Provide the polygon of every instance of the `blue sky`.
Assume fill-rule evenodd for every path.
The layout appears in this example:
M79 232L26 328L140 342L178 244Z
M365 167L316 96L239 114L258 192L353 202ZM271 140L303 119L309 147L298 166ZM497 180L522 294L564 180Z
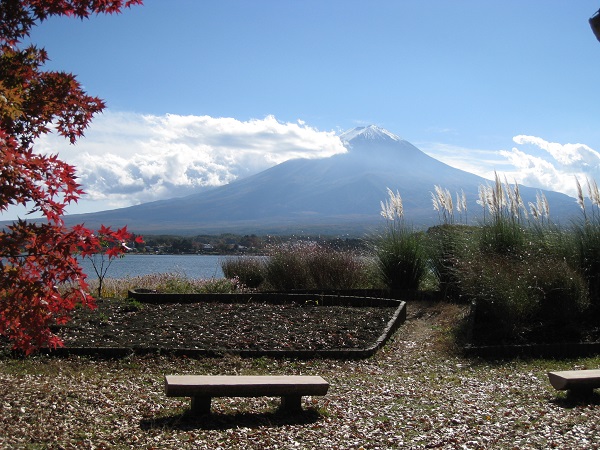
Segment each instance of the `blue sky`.
M600 6L600 0L483 0L301 0L145 0L145 6L131 8L121 15L93 17L86 21L64 18L48 20L34 29L31 41L46 48L51 59L47 69L73 71L89 93L104 98L108 107L104 114L96 118L86 137L73 147L54 137L43 139L38 145L39 150L57 152L76 167L88 195L70 213L107 209L186 194L254 173L293 157L321 157L344 151L335 135L356 126L376 124L404 138L427 153L454 166L491 178L495 170L523 184L574 194L574 176L600 178L600 88L600 45L589 28L588 19Z

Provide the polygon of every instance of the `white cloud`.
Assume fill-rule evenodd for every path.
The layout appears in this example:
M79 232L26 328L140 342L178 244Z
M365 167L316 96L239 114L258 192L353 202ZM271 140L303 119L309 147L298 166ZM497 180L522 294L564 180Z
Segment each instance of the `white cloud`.
M560 192L576 197L575 176L583 183L586 178L600 180L600 153L584 144L563 144L547 141L539 137L524 135L518 135L512 138L519 147L514 147L510 150L492 150L472 149L437 143L429 143L421 144L420 148L431 156L452 166L481 176L488 179L493 179L495 170L510 182L514 180L520 184L532 187Z
M510 170L503 172L504 176L510 181L514 180L523 185L561 192L569 193L569 185L558 169L551 163L539 157L525 153L517 148L514 148L510 151L503 150L498 153L505 157L514 168ZM573 178L567 180L572 184Z
M541 188L562 192L572 196L576 196L575 176L579 178L582 183L586 178L597 179L600 175L600 153L584 144L563 144L547 141L539 137L523 135L513 137L514 143L527 148L513 148L509 151L501 151L502 155L507 158L515 168L515 176L520 183Z
M272 115L260 120L241 121L231 118L215 118L207 116L183 116L171 114L154 116L108 111L95 119L87 133L75 146L70 146L58 136L45 136L36 147L39 152L59 153L61 158L76 167L80 182L86 192L84 199L87 210L98 210L125 206L194 193L208 187L218 186L261 171L292 158L321 158L346 151L334 131L322 132L299 121L295 123L280 123ZM69 212L80 212L77 207L70 207Z
M517 144L524 145L531 144L545 151L561 166L565 169L576 171L593 171L598 169L600 162L600 153L583 144L563 144L550 142L538 137L523 135L513 137L513 141Z

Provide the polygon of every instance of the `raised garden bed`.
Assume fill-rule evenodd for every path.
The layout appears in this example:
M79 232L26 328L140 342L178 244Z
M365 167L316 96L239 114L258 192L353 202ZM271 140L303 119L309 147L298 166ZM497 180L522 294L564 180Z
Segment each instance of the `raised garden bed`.
M57 355L72 354L99 355L117 357L132 354L160 353L195 357L234 354L250 357L337 358L350 359L365 358L374 354L406 319L406 305L403 301L392 299L328 295L299 294L156 294L149 292L133 292L130 300L99 299L97 310L78 309L71 322L54 330L65 341L66 347L50 352Z

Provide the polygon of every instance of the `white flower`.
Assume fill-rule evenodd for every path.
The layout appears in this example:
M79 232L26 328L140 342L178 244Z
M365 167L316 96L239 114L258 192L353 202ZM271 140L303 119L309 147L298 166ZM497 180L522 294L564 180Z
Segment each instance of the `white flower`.
M485 185L480 184L478 188L478 199L476 203L484 208L486 208L485 207L487 203L487 190Z
M380 214L385 218L389 220L394 220L397 218L403 218L403 205L401 197L397 190L395 194L390 188L387 188L389 199L385 202L380 202L381 208Z
M432 201L433 206L434 210L439 212L440 208L440 205L437 198L434 193L431 193Z
M528 202L530 208L530 212L533 217L537 220L539 220L539 212L535 204L531 203L533 202Z
M582 191L582 188L577 177L575 176L576 185L577 189L577 202L582 210L585 211L585 206L584 199Z

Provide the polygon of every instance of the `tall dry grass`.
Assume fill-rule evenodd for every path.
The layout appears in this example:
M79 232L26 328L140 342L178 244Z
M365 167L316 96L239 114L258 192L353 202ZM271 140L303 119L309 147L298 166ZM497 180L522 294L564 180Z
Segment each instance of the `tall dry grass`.
M283 290L315 289L332 290L366 288L371 287L367 260L352 252L337 250L315 242L296 242L271 247L265 266L264 289Z
M590 299L594 299L593 286L600 288L600 274L595 281L591 275L600 273L600 232L596 233L600 228L594 221L600 214L595 210L585 210L583 198L578 200L584 211L584 219L572 229L562 230L550 221L550 208L544 193L538 192L535 202L529 202L526 208L517 183L510 184L495 174L494 185L480 185L478 203L483 209L483 221L478 227L436 227L429 232L430 264L438 278L440 289L451 294L446 296L452 300L469 301L475 305L470 319L473 324L473 338L476 342L490 344L525 341L534 334L548 341L555 339L577 339L584 319L589 312ZM592 208L600 204L600 196L593 183L587 183ZM448 195L447 191L437 188L437 196ZM444 217L452 217L448 212Z
M572 242L574 249L574 260L577 267L586 279L590 293L590 298L595 314L600 315L600 191L596 182L586 179L587 193L587 202L584 196L579 180L576 177L576 182L578 194L577 200L582 212L582 217L578 220L574 221L572 227Z
M437 282L437 288L446 300L457 302L465 302L466 298L460 288L458 272L460 268L459 263L465 260L471 260L478 247L478 236L474 227L456 225L442 224L428 230L425 236L429 270Z
M229 293L238 292L244 288L237 279L221 278L197 279L188 278L184 275L177 273L164 273L162 274L157 274L120 278L105 278L103 282L103 297L126 298L129 290L138 289L145 289L154 290L165 293ZM96 292L98 280L94 279L88 281L91 292Z
M422 233L416 231L404 222L404 211L402 199L398 191L394 192L388 188L388 198L385 202L381 202L381 215L386 221L383 231L375 238L375 257L380 281L388 288L394 290L418 289L427 274L427 256Z
M264 257L244 256L229 256L221 259L221 268L226 278L234 279L234 278L238 279L241 284L248 288L254 289L258 288L265 280L268 261Z

